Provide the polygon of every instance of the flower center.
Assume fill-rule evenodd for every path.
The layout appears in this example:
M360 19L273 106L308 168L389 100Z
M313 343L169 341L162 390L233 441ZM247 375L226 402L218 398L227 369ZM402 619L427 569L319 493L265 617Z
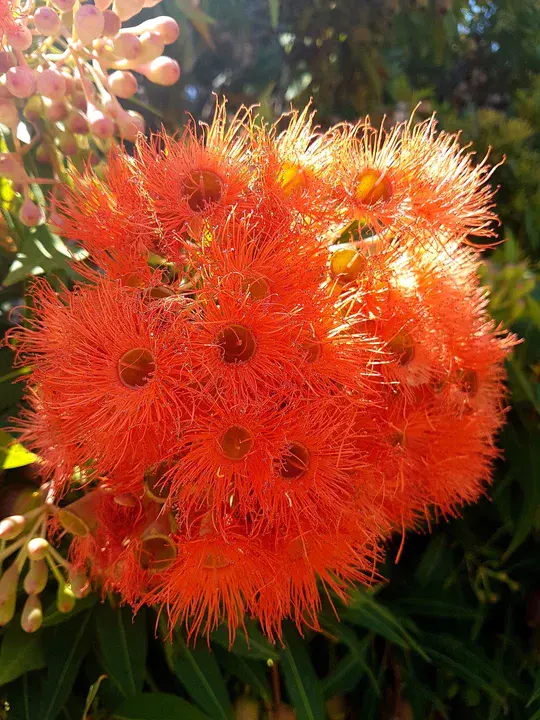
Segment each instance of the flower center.
M391 182L389 178L378 170L369 169L362 172L358 179L355 194L358 202L368 205L372 205L380 201L388 201L391 197L393 192Z
M118 362L118 373L121 381L127 388L134 389L144 386L150 379L151 374L156 370L155 362L152 353L148 350L144 348L135 348L124 353Z
M177 554L176 547L169 536L160 534L156 534L148 537L143 540L141 549L140 562L141 566L151 572L162 572L171 566L176 558Z
M305 360L309 363L313 363L317 361L320 357L322 353L322 344L313 333L313 336L305 340L301 343L301 347L304 353Z
M287 446L278 464L278 472L284 479L299 479L309 471L310 453L301 443L293 442Z
M415 354L415 347L414 342L410 336L410 335L404 332L399 332L389 341L388 346L391 351L398 357L398 364L404 367L410 363L414 358Z
M208 170L193 170L184 180L181 187L182 194L186 197L189 207L196 212L200 212L206 209L207 205L219 202L223 194L223 185L222 181L218 175L212 171Z
M306 187L308 179L308 171L299 164L291 162L285 162L280 171L278 177L278 181L282 188L285 195L289 196L295 191Z
M170 490L170 483L164 479L170 467L165 462L161 462L151 471L146 474L144 481L144 485L146 493L153 501L160 503L165 503L168 498Z
M229 460L241 460L249 453L253 445L253 439L250 432L245 428L241 426L232 426L223 434L219 441L219 445L222 452Z
M350 283L357 279L364 268L366 263L365 258L353 248L348 248L344 247L336 250L330 258L330 273L331 277L341 284Z
M150 289L148 294L150 298L155 299L163 299L171 297L177 294L169 287L164 285L162 286L157 286Z
M478 378L477 373L473 370L462 370L457 371L457 376L460 389L465 393L472 397L476 395L478 391Z
M223 554L218 551L216 552L211 552L207 554L203 562L203 568L210 570L217 570L222 569L232 564Z
M269 284L265 278L260 277L258 278L254 278L246 279L242 284L242 291L249 294L253 300L262 300L269 296L270 292L270 288Z
M217 336L216 341L221 351L222 358L225 363L234 364L246 362L252 358L256 350L256 341L251 331L247 328L241 325L228 325L220 331Z

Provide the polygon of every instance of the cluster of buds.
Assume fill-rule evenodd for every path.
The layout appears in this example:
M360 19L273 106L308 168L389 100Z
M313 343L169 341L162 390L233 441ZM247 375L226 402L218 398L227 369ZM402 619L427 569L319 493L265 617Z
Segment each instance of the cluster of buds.
M120 100L132 98L138 90L137 73L157 84L168 86L178 81L180 69L176 60L163 55L166 46L175 42L179 34L178 22L167 16L155 17L132 27L122 28L123 23L139 13L142 9L156 6L160 0L111 0L96 0L95 4L81 3L77 0L52 0L38 1L0 0L0 123L8 128L12 135L13 151L0 154L0 175L12 181L23 197L18 216L24 225L33 227L43 223L47 214L31 191L31 184L52 185L54 196L59 181L64 179L66 158L78 164L99 164L104 152L116 139L132 141L146 128L142 114L122 108ZM30 177L24 162L24 155L34 147L36 161L51 168L50 177ZM31 142L23 147L17 134L22 112L23 119L35 130ZM55 230L55 218L52 212L51 224Z
M77 598L83 598L90 590L89 581L85 574L68 562L58 550L50 544L46 537L53 522L62 531L84 532L84 521L74 522L77 512L77 500L73 511L70 506L61 509L53 503L50 484L44 484L39 491L33 493L29 507L0 521L0 562L3 567L0 577L0 627L8 624L15 616L20 585L26 596L21 610L20 623L24 631L30 633L37 631L42 625L44 616L41 595L49 583L50 577L57 584L56 595L56 609L62 613L69 613L73 608Z

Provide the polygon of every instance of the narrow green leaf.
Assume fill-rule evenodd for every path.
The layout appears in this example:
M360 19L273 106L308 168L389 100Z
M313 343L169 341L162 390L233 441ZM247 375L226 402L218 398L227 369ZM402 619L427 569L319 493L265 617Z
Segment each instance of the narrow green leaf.
M5 694L10 706L10 712L8 717L12 717L16 720L41 720L39 704L40 695L42 690L43 678L42 674L38 672L30 672L23 675L13 683L5 688Z
M391 605L406 614L417 615L424 617L475 619L481 614L479 610L474 608L468 607L457 602L451 602L434 597L426 597L417 596L413 597L406 597L400 598Z
M329 675L322 681L322 689L325 699L328 699L337 693L345 693L349 692L355 688L365 674L364 667L359 661L355 653L349 651L337 664Z
M143 686L147 651L146 614L144 608L134 617L131 608L125 607L114 608L107 602L97 608L95 615L100 649L104 668L111 680L126 698L141 691Z
M271 703L271 690L269 681L267 675L267 667L265 662L249 660L240 655L235 655L221 647L215 647L215 653L220 665L232 676L239 679L266 703Z
M280 653L285 682L289 695L297 716L298 720L325 720L325 709L321 686L310 659L306 644L292 624L288 622L283 627L283 640L286 647Z
M107 679L107 675L103 674L90 686L86 701L83 715L82 720L88 720L88 715L96 698L101 684L103 680Z
M280 0L269 0L269 10L272 29L276 30L279 22L280 4Z
M209 716L205 715L198 709L185 700L174 695L163 693L142 693L124 701L120 707L115 711L114 718L121 720L211 720Z
M172 649L172 663L176 674L188 693L199 706L215 720L228 720L234 716L228 693L222 674L213 653L201 643L193 648L188 647L184 639L180 633L176 633L174 645Z
M538 671L536 678L534 687L533 692L527 704L527 708L528 707L540 698L540 671Z
M25 466L33 463L37 460L37 456L24 448L22 444L15 442L12 436L6 432L0 430L0 470L7 470Z
M8 627L4 635L0 649L0 686L8 683L27 672L44 667L46 663L42 643L42 633L30 634L24 632L18 623L14 620Z
M254 623L246 623L247 636L241 632L237 633L234 643L230 646L229 636L227 628L223 626L214 631L211 636L211 641L216 643L227 649L235 655L239 655L249 659L261 659L265 660L269 659L278 660L279 654L275 647L265 638Z
M362 673L366 674L376 694L380 692L378 682L371 668L366 660L366 655L371 641L370 637L365 637L360 641L354 629L339 621L335 617L324 615L321 618L321 623L325 629L333 635L340 642L348 646L357 665L362 669Z
M87 611L84 615L72 619L60 627L55 628L49 635L46 643L48 672L45 689L42 696L40 720L54 720L59 714L71 691L80 666L90 646L92 638L91 623L92 611Z

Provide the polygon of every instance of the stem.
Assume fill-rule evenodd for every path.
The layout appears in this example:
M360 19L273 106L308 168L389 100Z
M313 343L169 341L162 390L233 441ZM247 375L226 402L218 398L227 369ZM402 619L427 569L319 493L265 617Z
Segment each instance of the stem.
M34 368L31 366L27 366L20 369L11 372L4 375L0 377L0 383L6 382L10 382L18 377L30 374Z
M272 715L275 715L276 719L278 716L279 710L281 703L281 697L280 680L278 668L277 664L274 660L271 671L272 681L273 700Z

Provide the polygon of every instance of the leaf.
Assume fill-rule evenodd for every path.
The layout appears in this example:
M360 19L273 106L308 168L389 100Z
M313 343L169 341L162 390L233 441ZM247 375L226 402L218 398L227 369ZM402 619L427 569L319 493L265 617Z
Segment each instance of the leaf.
M90 686L86 701L83 715L82 720L88 720L88 715L95 700L101 684L103 680L107 679L107 675L103 674Z
M6 432L0 430L0 470L7 470L25 466L33 463L37 460L37 456L24 448L22 444L15 442L13 437Z
M277 660L279 657L279 653L262 634L254 623L246 623L247 636L243 633L238 633L233 644L230 645L228 629L224 625L211 634L211 641L217 643L228 650L233 654L242 656L249 659L261 659L265 660L270 659Z
M329 699L337 693L345 693L349 692L355 688L365 674L364 666L359 661L356 654L352 652L348 652L337 664L329 675L322 681L322 688L325 699ZM379 689L376 690L380 693Z
M540 698L540 670L537 674L534 687L533 692L527 704L527 708L528 707Z
M213 18L203 12L188 0L175 0L176 4L180 10L190 21L202 37L210 49L215 49L215 46L211 37L209 29L209 26L216 22Z
M172 662L175 673L186 690L196 703L214 720L223 719L228 720L233 717L233 712L226 686L222 674L215 657L208 648L200 645L192 648L188 647L184 639L180 633L175 633L175 640L172 650Z
M291 623L287 622L283 627L283 640L286 646L280 653L285 683L293 706L296 712L298 720L324 720L326 716L321 686L312 664L305 642Z
M104 668L111 680L125 697L134 695L142 690L145 672L147 649L146 614L144 608L134 617L131 608L125 607L113 608L109 603L103 603L95 613L99 643Z
M120 707L115 711L114 718L121 720L210 720L209 716L205 715L198 709L185 700L174 695L163 693L141 693L124 701Z
M271 700L271 691L270 684L267 677L267 670L266 665L261 662L251 661L240 655L235 655L221 647L216 647L215 652L220 665L232 676L239 679L266 703L270 704Z
M8 627L4 635L0 649L0 686L8 683L27 672L45 667L46 662L42 644L42 633L30 634L24 632L18 623L12 622Z
M426 597L417 596L413 597L403 597L393 603L393 607L408 614L417 615L424 617L449 618L449 617L465 619L477 619L481 613L478 609L472 608L459 603L442 600L436 597Z
M502 558L506 561L510 556L525 540L534 526L540 504L540 479L539 475L540 461L540 447L536 439L529 435L522 443L527 442L528 448L522 448L519 465L516 470L521 467L519 475L524 497L519 518L513 530L511 543Z
M75 616L92 607L96 604L98 597L96 594L92 593L87 596L86 597L76 601L74 608L68 613L62 613L57 608L56 600L51 602L44 614L43 627L50 627L68 622L70 620Z
M70 694L81 664L90 646L92 637L90 620L92 616L92 611L88 611L81 617L76 617L50 632L46 645L48 673L47 680L41 703L40 720L53 720L57 717Z
M269 10L272 29L276 30L278 26L279 20L280 4L280 0L269 0Z
M43 680L42 674L38 672L30 672L25 674L5 689L5 694L10 706L10 712L9 716L17 720L41 720L40 714L39 703Z

